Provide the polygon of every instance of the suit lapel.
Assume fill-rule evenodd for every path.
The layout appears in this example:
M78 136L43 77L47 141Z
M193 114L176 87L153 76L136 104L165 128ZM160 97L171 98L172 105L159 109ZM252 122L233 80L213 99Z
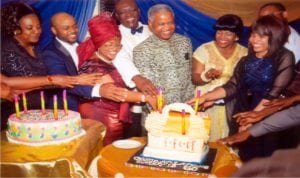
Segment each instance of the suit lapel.
M63 53L64 57L64 61L69 74L73 75L77 75L78 73L77 69L71 55L70 54L66 49L66 48L61 45L61 43L60 43L56 40L55 39L55 43L54 43L56 48L62 53Z

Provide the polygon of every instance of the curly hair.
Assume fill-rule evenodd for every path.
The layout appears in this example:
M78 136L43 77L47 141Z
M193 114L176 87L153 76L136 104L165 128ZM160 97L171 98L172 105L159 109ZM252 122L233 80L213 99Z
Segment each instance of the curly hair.
M34 14L38 16L39 20L40 18L38 14L33 8L28 5L24 3L19 3L13 2L15 3L10 3L6 5L1 7L1 37L10 37L14 36L14 32L17 30L21 30L19 23L20 19L25 16L30 14Z

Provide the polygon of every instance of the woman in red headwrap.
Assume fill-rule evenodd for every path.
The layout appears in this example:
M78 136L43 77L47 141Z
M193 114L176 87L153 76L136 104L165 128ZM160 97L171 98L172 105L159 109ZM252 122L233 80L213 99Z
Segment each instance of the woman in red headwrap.
M80 73L100 73L107 76L108 75L115 81L109 84L112 88L117 87L124 88L124 102L117 102L103 98L92 101L85 101L80 104L79 110L83 118L89 118L100 121L106 126L106 134L103 143L105 145L109 144L118 139L123 139L123 130L126 124L131 122L131 118L129 112L129 102L148 102L155 110L156 104L156 98L138 92L127 90L126 86L118 72L111 62L115 57L121 48L121 34L115 21L108 12L106 12L93 18L88 22L89 31L91 36L89 39L78 46L77 50L80 62Z

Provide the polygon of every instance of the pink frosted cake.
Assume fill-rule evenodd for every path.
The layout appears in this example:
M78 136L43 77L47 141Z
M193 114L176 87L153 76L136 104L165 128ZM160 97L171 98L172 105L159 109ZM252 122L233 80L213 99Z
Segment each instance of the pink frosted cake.
M46 110L46 114L42 114L41 110L28 110L30 111L20 113L20 118L17 118L15 113L11 115L8 120L8 124L7 137L10 142L19 144L23 144L33 146L39 146L53 144L57 144L66 143L79 137L85 134L85 132L82 128L81 122L81 118L79 113L74 111L68 111L68 115L65 115L64 110L58 110L58 120L53 119L53 110Z

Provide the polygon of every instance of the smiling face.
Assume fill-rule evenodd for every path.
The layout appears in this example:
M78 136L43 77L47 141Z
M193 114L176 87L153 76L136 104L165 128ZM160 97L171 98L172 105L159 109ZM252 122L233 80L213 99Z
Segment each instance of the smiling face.
M269 48L269 37L265 35L260 35L257 33L251 33L249 40L250 43L256 56L256 57L261 58L265 56L268 52Z
M78 37L78 28L75 20L74 17L66 13L59 13L61 14L57 14L52 17L52 25L51 30L55 36L56 36L61 40L71 44L76 42Z
M175 29L175 26L174 17L172 13L166 10L161 10L163 11L159 11L152 15L152 16L148 23L149 25L149 27L153 34L154 34L159 38L165 40L167 40L171 38L174 33Z
M105 61L106 60L112 61L116 56L119 51L120 51L121 47L121 38L119 37L113 37L113 38L109 40L99 47L97 51L100 56L104 57Z
M230 31L226 30L217 30L215 35L215 39L217 46L221 48L225 48L232 47L239 39L236 34Z
M37 43L42 32L39 19L35 14L30 14L21 18L19 21L20 29L22 30L17 30L15 31L17 35L14 37L16 38L22 43L26 44L33 43Z
M116 16L120 23L126 27L131 29L133 28L137 28L138 26L139 19L140 15L140 11L136 4L137 3L133 0L119 0L115 6Z

